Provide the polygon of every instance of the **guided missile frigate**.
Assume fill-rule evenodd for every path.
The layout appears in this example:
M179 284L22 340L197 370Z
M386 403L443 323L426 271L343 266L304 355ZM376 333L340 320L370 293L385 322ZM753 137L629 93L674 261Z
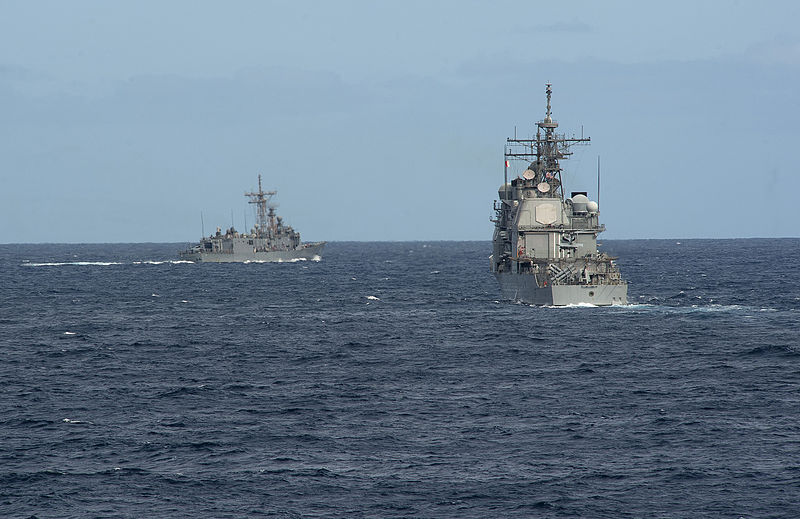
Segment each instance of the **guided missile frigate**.
M496 216L492 220L495 224L490 268L498 280L503 298L530 304L558 306L588 304L602 306L627 303L627 287L613 258L597 249L597 237L606 227L598 222L599 204L589 200L586 192L572 192L570 197L565 197L562 185L562 170L559 161L569 157L571 145L590 142L588 137L567 137L556 132L558 125L551 115L551 84L546 84L547 103L545 119L537 123L536 137L531 139L508 138L505 151L505 177L494 205ZM508 183L508 171L511 161L524 161L527 167L522 174ZM598 166L598 199L599 195L599 170Z
M249 203L255 205L256 213L256 223L249 233L239 233L232 227L224 232L218 227L215 234L208 237L203 237L199 243L179 253L180 259L198 262L282 262L320 259L325 242L301 243L300 234L290 226L285 225L281 217L275 214L274 206L268 203L277 191L262 191L261 175L258 175L258 192L248 192L244 195L249 198Z

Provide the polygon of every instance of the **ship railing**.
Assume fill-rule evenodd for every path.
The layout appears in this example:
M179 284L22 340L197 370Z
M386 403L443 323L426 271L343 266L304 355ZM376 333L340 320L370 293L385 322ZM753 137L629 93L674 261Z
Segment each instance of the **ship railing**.
M605 230L604 224L597 224L596 220L593 221L592 219L583 220L575 219L572 223L571 227L575 229L583 229L581 230L590 229L596 229L600 231Z
M596 225L583 222L573 221L571 225L558 224L546 225L519 225L517 230L524 231L549 231L556 230L562 232L574 230L596 230L597 232L601 232L605 231L605 225L603 224Z

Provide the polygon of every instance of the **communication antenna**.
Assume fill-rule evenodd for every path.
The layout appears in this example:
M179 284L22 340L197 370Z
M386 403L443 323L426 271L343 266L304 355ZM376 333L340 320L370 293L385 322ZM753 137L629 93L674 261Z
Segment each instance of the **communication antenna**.
M600 157L598 154L597 167L597 199L598 209L600 205Z
M203 213L201 210L200 214L201 218L201 236L205 237L204 224Z
M567 137L563 134L556 133L559 124L552 116L552 108L551 101L552 91L551 84L547 82L545 91L547 100L545 116L543 120L536 123L537 128L535 138L521 139L516 137L506 139L507 146L506 159L521 159L535 162L534 167L523 172L523 184L532 187L536 187L543 182L549 184L549 191L538 191L551 193L550 197L558 197L564 199L562 179L562 170L559 161L566 158L573 153L568 150L572 145L590 142L590 137L585 137L582 133L580 138L574 137Z

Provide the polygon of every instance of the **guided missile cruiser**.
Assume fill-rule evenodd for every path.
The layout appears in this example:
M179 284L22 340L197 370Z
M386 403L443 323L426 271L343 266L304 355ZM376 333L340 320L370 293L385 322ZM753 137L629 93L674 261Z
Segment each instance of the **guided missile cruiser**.
M598 250L597 236L606 229L599 221L599 206L597 201L590 200L585 191L574 191L567 198L563 190L560 160L568 158L572 145L590 142L590 137L567 137L556 132L558 125L551 113L551 84L546 84L546 115L537 124L535 139L507 138L505 150L505 176L494 204L494 219L493 251L490 257L490 268L499 283L503 298L528 304L558 306L588 304L599 306L627 304L627 284L622 278L614 258ZM513 161L523 161L527 166L521 175L508 182L508 168Z

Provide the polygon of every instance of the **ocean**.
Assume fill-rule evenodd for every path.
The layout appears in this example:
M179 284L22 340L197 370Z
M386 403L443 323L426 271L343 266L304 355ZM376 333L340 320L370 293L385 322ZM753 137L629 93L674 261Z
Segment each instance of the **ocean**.
M800 509L800 239L741 239L733 240L605 240L602 249L614 255L629 286L629 306L540 308L503 301L489 269L490 242L329 243L322 260L279 264L194 264L175 261L179 244L0 245L0 516L24 518L117 517L442 518L534 517L623 518L798 518Z

